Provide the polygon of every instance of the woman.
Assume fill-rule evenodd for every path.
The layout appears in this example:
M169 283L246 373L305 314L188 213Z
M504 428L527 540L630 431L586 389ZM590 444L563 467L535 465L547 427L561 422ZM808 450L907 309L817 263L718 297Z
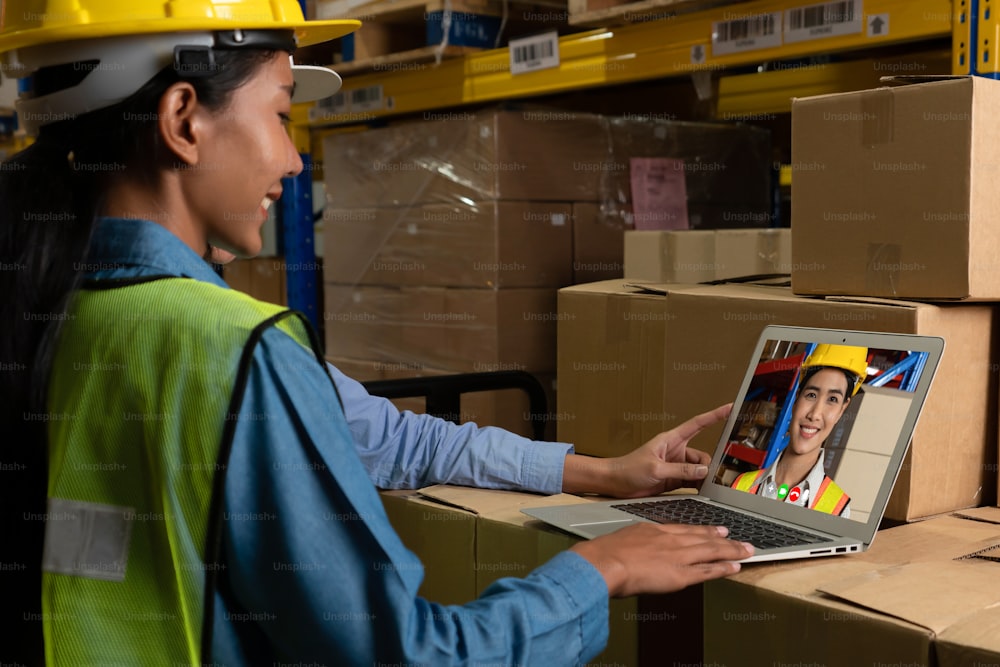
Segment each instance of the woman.
M863 383L867 373L867 349L850 346L820 344L803 363L796 397L792 409L788 433L789 443L769 469L743 473L734 480L732 488L847 518L850 514L850 498L825 472L823 461L823 445Z
M616 462L591 462L564 445L499 447L511 440L486 430L447 428L432 420L392 416L324 365L314 333L295 315L227 289L206 261L229 253L250 256L260 250L259 230L286 177L303 169L284 127L292 103L333 94L340 81L329 69L294 70L288 56L296 46L329 40L356 28L355 22L305 22L294 0L228 2L194 0L184 3L106 3L34 16L37 3L6 3L0 47L8 74L34 76L18 112L38 140L0 172L3 209L1 259L20 268L2 276L15 329L3 344L15 370L4 377L2 398L18 447L4 450L19 472L4 499L9 521L30 533L19 545L21 599L42 604L15 610L29 641L38 619L44 627L45 660L50 664L242 664L315 660L332 664L498 662L527 664L584 662L604 648L608 597L670 590L734 572L753 548L724 540L725 529L645 525L577 545L522 579L503 579L465 607L442 607L417 598L422 567L391 530L372 481L391 487L437 482L484 483L501 488L645 495L678 485L665 477L703 478L704 456L685 448L690 436L728 414L728 407L702 415Z

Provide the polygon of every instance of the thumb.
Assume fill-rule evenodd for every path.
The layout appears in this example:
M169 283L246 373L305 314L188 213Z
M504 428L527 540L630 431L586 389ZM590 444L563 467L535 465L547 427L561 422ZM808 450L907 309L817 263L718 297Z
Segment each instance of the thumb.
M708 466L703 464L687 462L682 463L678 462L665 462L660 465L659 470L661 479L687 480L696 481L706 479L708 472Z

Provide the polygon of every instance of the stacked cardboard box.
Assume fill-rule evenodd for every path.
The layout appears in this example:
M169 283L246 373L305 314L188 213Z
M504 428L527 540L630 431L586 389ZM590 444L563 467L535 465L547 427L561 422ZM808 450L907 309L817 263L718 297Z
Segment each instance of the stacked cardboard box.
M421 122L328 137L322 151L329 203L325 213L324 246L325 322L328 354L343 358L404 365L423 373L519 370L550 376L555 370L556 290L574 282L622 275L623 225L635 215L629 179L631 159L666 160L686 185L680 192L680 206L704 207L715 190L722 205L741 210L751 206L767 212L769 168L766 134L749 128L617 119L569 112L488 110L481 113L435 114ZM748 220L726 215L741 226Z
M405 545L419 556L425 568L425 576L419 592L422 597L443 604L463 604L473 600L497 580L506 577L524 577L558 553L571 547L579 538L554 529L523 514L521 508L577 503L600 499L562 494L546 497L530 494L435 485L418 491L383 491L382 498L388 517ZM653 595L610 600L608 646L590 665L662 664L662 637L669 633L671 659L679 664L700 664L702 647L700 643L702 620L701 589L697 587L669 595Z
M791 263L791 229L770 228L765 229L663 231L628 231L625 235L625 279L659 282L705 282L769 274L788 273Z
M550 123L524 121L520 114L491 113L476 115L462 113L413 124L329 138L324 145L324 171L328 181L329 203L325 216L324 249L327 353L341 357L402 365L414 375L505 370L529 371L550 385L554 369L556 288L572 283L572 200L583 197L591 186L571 170L573 162L588 163L598 158L588 139L600 125L595 116ZM522 395L468 411L480 420L524 432ZM514 414L513 421L498 419L504 414Z
M796 100L793 105L792 159L793 163L792 223L794 228L792 286L800 294L848 294L899 298L1000 301L1000 271L996 253L1000 232L992 220L1000 205L1000 191L995 186L1000 160L1000 141L992 124L994 110L1000 101L1000 83L980 77L951 77L941 80Z
M580 453L602 456L622 455L661 431L672 428L692 416L733 401L762 327L771 324L924 334L944 336L947 346L885 516L904 521L992 502L995 497L998 377L993 339L995 310L990 304L938 304L854 297L820 299L796 296L786 287L751 285L646 285L644 290L622 286L619 280L567 288L560 292L559 343L557 430L559 440L574 443ZM723 429L721 424L705 430L691 441L693 446L712 453Z
M879 665L939 665L943 667L1000 664L1000 590L994 584L1000 572L995 552L1000 544L1000 509L982 508L880 531L868 553L847 557L749 566L732 578L706 584L704 645L706 664L772 665L776 664Z

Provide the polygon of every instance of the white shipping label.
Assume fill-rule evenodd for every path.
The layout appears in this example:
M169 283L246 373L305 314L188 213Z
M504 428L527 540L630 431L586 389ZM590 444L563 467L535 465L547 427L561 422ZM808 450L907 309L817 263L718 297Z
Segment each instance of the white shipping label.
M786 43L799 42L830 37L862 33L864 29L864 20L862 0L842 0L835 2L827 2L785 10L785 20L784 39Z

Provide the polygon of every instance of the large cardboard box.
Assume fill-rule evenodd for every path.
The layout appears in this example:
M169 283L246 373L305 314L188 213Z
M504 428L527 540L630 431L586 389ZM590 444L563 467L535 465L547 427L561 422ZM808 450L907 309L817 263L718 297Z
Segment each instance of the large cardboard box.
M985 547L1000 545L1000 509L984 508L963 513L969 516L944 516L879 532L869 552L863 554L779 563L750 564L730 579L709 582L705 587L705 664L756 665L795 664L852 665L960 665L991 664L997 660L996 642L974 624L992 619L1000 602L1000 587L993 585L1000 573L1000 563L973 556ZM980 663L968 660L972 655L985 660Z
M466 199L476 201L491 199L531 201L597 201L600 191L601 165L608 161L608 145L602 117L590 114L555 111L486 111L474 113L464 112L434 115L428 119L355 133L330 135L324 140L323 153L329 203L332 208L367 208L373 206L409 206L427 203L456 204Z
M421 496L415 491L381 491L381 498L390 522L406 547L418 555L424 567L424 579L418 593L430 601L445 604L466 604L477 597L475 557L476 533L476 518L475 513L441 505Z
M397 208L327 209L324 214L324 281L343 284L463 287L560 287L572 283L572 208L567 204L544 202L464 201L448 204L434 204Z
M579 539L551 528L522 514L519 508L587 502L585 498L562 494L550 496L439 485L412 492L381 492L391 522L406 546L418 555L425 567L425 579L420 590L421 597L447 604L461 604L472 601L497 580L504 577L523 577L558 553L570 547ZM591 665L637 665L637 597L611 601L608 646Z
M701 282L755 275L787 272L791 262L791 229L772 229L652 231L629 231L625 233L625 278L658 282Z
M558 440L575 444L579 453L598 456L617 456L641 445L660 431L668 418L664 411L663 378L665 333L669 318L666 299L660 294L626 286L621 279L566 287L559 291L557 378L559 385L556 419Z
M792 111L792 161L794 171L792 289L801 294L844 294L926 299L1000 299L1000 266L995 249L1000 243L1000 229L992 222L1000 205L1000 190L995 186L1000 169L1000 135L993 121L1000 98L1000 83L981 77L966 77L794 100Z
M360 287L325 284L325 307L326 354L345 358L399 363L414 367L453 371L524 370L534 372L550 372L555 370L556 304L557 290L550 288L481 289L426 287Z
M846 297L820 299L794 296L788 288L747 285L703 285L665 288L668 323L665 336L664 411L670 419L664 426L670 428L687 418L733 400L761 329L772 324L938 335L946 340L945 350L885 515L892 519L911 520L961 508L994 503L996 497L997 401L998 378L993 337L994 308L987 304L938 304ZM703 430L691 444L711 453L721 435L722 425Z

